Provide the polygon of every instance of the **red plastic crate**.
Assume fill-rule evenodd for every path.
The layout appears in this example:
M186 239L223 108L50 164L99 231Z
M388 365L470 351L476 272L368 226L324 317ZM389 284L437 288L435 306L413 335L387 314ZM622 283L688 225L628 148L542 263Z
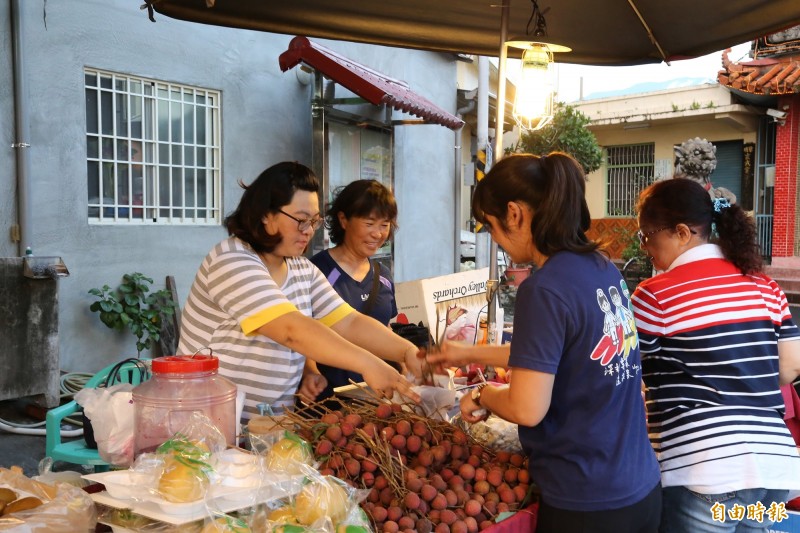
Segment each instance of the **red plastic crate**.
M482 531L492 533L532 533L536 531L539 502L537 502L517 512L512 516Z

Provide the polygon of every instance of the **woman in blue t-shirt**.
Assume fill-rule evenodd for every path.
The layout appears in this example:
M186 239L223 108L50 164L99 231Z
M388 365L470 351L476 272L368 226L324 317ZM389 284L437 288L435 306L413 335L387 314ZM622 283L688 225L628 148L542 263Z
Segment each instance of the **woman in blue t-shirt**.
M641 366L638 342L629 307L629 292L619 271L586 235L591 219L585 196L585 175L580 165L568 155L556 152L547 156L515 155L502 158L476 187L471 205L475 218L487 227L493 239L508 253L513 263L535 262L538 270L520 284L515 305L513 338L509 346L466 347L445 343L442 354L429 356L430 361L451 364L483 362L512 368L510 383L504 386L480 386L462 397L460 410L465 421L474 423L492 414L519 425L519 437L528 456L531 479L542 491L536 532L613 532L640 533L657 531L661 510L660 471L647 436L644 407L641 396Z
M392 192L378 181L362 179L352 182L337 191L326 212L325 221L330 240L335 246L314 255L311 260L322 272L339 295L356 310L373 318L386 325L397 313L393 281L389 270L378 262L370 260L391 236L397 227L397 204ZM333 395L333 388L351 384L350 380L360 383L364 379L357 373L309 361L306 370L300 393L310 400L316 394L317 401L326 399Z

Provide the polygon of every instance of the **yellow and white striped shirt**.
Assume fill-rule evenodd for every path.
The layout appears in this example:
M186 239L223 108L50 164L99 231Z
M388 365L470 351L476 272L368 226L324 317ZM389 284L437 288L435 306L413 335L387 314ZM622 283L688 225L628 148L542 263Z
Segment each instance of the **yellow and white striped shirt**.
M246 395L243 418L248 419L259 412L257 406L263 403L279 408L292 405L301 379L305 357L263 335L256 333L260 327L285 314L298 311L329 326L334 324L353 310L335 291L321 272L305 257L287 257L288 275L282 287L277 286L256 252L246 243L235 237L230 237L216 245L205 258L198 271L182 314L178 354L190 354L209 347L220 360L219 373L235 382Z

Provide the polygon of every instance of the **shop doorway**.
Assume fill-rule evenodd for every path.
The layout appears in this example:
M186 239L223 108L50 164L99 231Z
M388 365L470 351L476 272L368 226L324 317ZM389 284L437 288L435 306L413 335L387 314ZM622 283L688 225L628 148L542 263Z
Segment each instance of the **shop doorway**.
M756 221L757 237L758 243L761 249L762 256L767 264L771 264L774 205L775 165L776 141L776 123L765 118L761 120L758 132L756 155L754 196L753 209Z
M376 107L357 97L342 87L316 73L318 90L313 107L312 124L312 168L322 181L321 212L325 216L327 206L339 188L359 179L375 179L394 192L393 127L391 121L391 110L384 106ZM327 229L316 233L307 254L310 256L331 246ZM373 258L393 270L393 240L388 240Z

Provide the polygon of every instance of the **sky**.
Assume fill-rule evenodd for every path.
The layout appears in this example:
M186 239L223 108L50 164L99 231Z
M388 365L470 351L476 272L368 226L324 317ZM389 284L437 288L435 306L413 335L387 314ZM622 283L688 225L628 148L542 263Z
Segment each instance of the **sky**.
M564 63L555 65L558 93L557 100L567 103L577 101L580 97L581 78L583 78L583 95L588 96L596 92L624 89L641 82L663 82L679 78L700 78L704 79L691 85L705 82L716 82L716 74L721 68L722 50L708 55L689 60L673 61L668 67L665 63L623 67L604 67L577 65ZM749 42L732 47L729 57L732 61L749 60L748 54L750 46ZM509 72L509 78L513 80L513 76ZM510 66L509 71L514 67Z

